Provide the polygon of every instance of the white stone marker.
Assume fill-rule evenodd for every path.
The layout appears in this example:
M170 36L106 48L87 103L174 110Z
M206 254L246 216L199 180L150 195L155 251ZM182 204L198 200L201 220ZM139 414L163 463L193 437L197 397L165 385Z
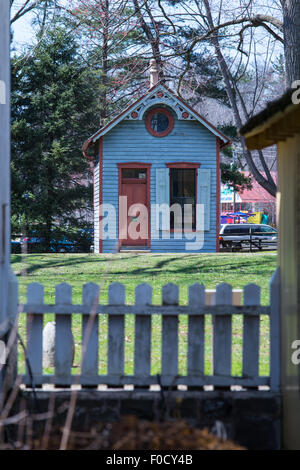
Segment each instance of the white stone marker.
M55 367L55 331L56 321L51 321L53 322L48 322L45 326L43 330L43 368ZM72 363L73 365L75 350L75 346L73 334L72 335Z

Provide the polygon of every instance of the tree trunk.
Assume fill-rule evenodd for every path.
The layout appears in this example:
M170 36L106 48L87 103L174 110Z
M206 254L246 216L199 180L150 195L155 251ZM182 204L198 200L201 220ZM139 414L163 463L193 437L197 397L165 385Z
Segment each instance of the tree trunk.
M134 5L136 14L139 20L140 25L151 46L153 57L156 61L158 69L159 76L159 80L164 79L164 74L162 64L162 60L160 48L160 36L158 23L157 23L152 15L151 10L147 2L145 4L146 9L150 20L155 31L155 34L152 33L151 29L145 20L139 5L138 0L133 0Z
M230 71L225 60L219 43L218 36L214 35L211 41L214 47L218 62L225 84L227 95L231 104L235 120L235 123L238 129L242 127L242 121L235 97L234 91L231 84L232 78ZM256 181L268 192L275 197L276 195L276 186L270 174L268 171L266 177L270 176L270 180L265 178L260 172L256 166L251 152L246 149L244 137L241 137L240 139L244 155L250 170ZM210 6L208 0L204 0L204 3L206 11L206 17L210 28L214 27ZM262 153L259 156L261 160L263 158Z
M46 252L50 252L51 250L51 244L52 232L51 234L52 228L52 217L50 216L51 217L46 217L45 224L45 236L44 234L45 239L44 246L45 246L45 250Z
M281 0L283 12L284 36L284 44L286 68L286 84L287 88L291 87L292 82L300 79L300 0Z
M109 23L108 25L109 19L109 0L105 0L104 7L104 21L103 36L102 51L101 70L100 85L101 83L100 92L100 104L101 102L100 111L100 126L102 127L106 124L107 112L107 85L108 63L108 33Z

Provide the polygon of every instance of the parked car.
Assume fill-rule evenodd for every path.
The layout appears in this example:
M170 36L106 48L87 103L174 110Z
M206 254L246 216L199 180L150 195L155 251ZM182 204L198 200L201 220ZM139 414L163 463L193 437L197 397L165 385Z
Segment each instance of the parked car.
M220 230L219 238L221 247L225 249L235 250L239 250L246 247L256 248L260 250L263 248L277 248L277 230L269 225L259 224L222 224Z
M50 248L51 252L62 253L71 253L90 252L93 244L93 229L88 229L86 230L82 229L76 233L65 236L53 236L50 241ZM11 239L12 253L20 253L22 245L26 244L28 253L37 252L42 252L45 239L42 237L36 236L19 236ZM35 233L31 234L35 235Z
M70 240L66 237L62 237L61 239L51 239L50 244L50 248L52 252L65 253L74 253L76 250L76 244L74 240Z
M11 244L11 251L13 254L20 253L21 251L21 236L19 235L12 235Z

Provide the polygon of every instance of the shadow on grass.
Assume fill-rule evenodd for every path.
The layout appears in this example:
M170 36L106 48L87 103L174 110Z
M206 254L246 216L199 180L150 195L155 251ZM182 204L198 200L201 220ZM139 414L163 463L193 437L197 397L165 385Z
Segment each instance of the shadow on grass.
M81 266L79 265L103 264L112 263L108 275L151 276L161 274L173 276L180 275L207 274L221 271L228 274L240 271L247 275L270 275L270 255L260 256L259 261L257 259L245 258L242 262L240 257L228 257L221 256L213 261L204 253L196 256L184 253L181 257L162 254L163 259L153 257L149 257L149 265L144 265L135 266L135 263L141 258L147 257L149 255L131 254L126 256L117 254L109 256L93 255L80 256L76 255L40 254L34 254L26 255L25 259L20 255L12 255L12 263L20 263L25 262L27 274L31 274L37 271L43 271L52 268L66 267L67 268ZM89 275L88 269L82 274ZM104 271L99 267L99 275ZM18 271L17 276L22 275ZM81 274L76 272L75 275Z
M119 262L130 258L131 260L138 256L128 256L120 258L108 257L97 259L90 255L82 256L73 256L71 257L63 255L59 255L60 259L56 259L57 254L46 254L33 254L25 255L25 259L22 255L12 255L11 258L12 264L17 263L22 263L26 264L26 272L30 274L36 271L50 268L59 267L64 267L77 266L81 264L96 263L105 263L109 262L112 263L117 261ZM34 257L45 257L48 259L35 264L28 264L29 261L31 263ZM49 256L54 256L50 261ZM17 276L22 275L18 271ZM64 258L60 257L64 256Z

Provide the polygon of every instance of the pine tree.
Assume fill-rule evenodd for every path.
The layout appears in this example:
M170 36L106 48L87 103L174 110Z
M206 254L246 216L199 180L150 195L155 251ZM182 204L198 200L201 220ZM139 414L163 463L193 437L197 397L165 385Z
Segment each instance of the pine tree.
M80 226L82 221L75 211L92 207L91 186L84 181L89 170L89 166L82 156L81 147L85 138L96 130L97 120L95 79L78 53L79 49L74 36L59 25L55 25L44 34L36 48L12 59L12 213L15 220L23 220L28 234L32 231L45 238L45 249L49 250L51 237L57 228L63 233L75 226Z

